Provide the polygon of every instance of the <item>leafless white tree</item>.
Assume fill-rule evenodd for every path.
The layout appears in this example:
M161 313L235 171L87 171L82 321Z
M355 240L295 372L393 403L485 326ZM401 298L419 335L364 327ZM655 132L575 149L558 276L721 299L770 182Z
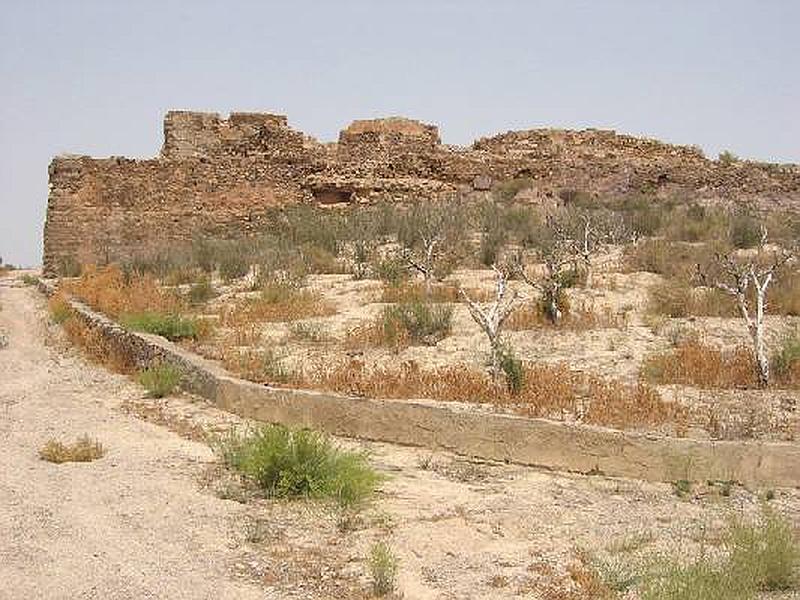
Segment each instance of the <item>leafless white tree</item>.
M402 257L411 269L419 273L423 278L426 296L430 295L432 283L435 277L435 263L437 256L437 248L441 242L442 235L439 232L428 235L421 235L420 239L422 247L421 256L415 256L412 249L407 247L403 248Z
M741 315L744 319L752 341L759 381L762 386L767 386L770 381L770 367L768 351L765 340L765 314L767 302L767 290L774 279L779 268L792 258L792 254L784 249L775 249L771 250L767 247L768 235L766 228L762 226L762 235L756 255L745 260L731 252L716 255L716 263L719 273L712 279L697 265L698 274L704 285L711 286L723 291L736 299ZM755 307L751 307L751 300L754 295Z
M507 274L494 264L492 268L496 276L494 301L485 307L470 298L468 294L463 288L459 286L459 293L464 300L472 317L485 333L490 342L492 366L492 377L496 382L500 369L500 362L503 349L501 336L504 323L511 314L515 306L518 296L515 290L508 294Z
M440 206L433 203L421 203L412 210L407 217L405 226L399 237L402 248L401 256L411 270L415 271L423 277L426 295L430 295L431 287L437 275L437 268L456 227L452 211L448 211L447 206Z

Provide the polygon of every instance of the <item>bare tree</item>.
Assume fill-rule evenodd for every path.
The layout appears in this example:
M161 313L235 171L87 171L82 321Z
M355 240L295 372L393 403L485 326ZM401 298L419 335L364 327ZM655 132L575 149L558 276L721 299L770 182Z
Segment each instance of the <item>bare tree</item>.
M431 203L424 203L415 207L407 217L399 236L399 241L402 246L401 256L411 270L415 271L423 277L426 296L430 295L432 283L436 279L438 267L448 241L455 228L454 223L453 211L449 211L446 207L435 205Z
M697 264L697 272L704 285L714 287L732 296L736 299L741 315L744 319L752 341L759 381L762 386L767 386L770 381L770 370L769 357L764 336L765 330L764 320L767 302L767 291L777 272L793 255L783 248L770 251L767 247L768 234L766 228L762 225L762 233L756 256L744 260L732 252L716 255L716 265L719 273L712 280ZM755 307L751 307L751 300L754 295Z
M493 380L496 380L500 370L500 365L503 349L501 336L504 323L513 311L518 295L514 290L508 295L507 274L495 265L491 265L496 275L495 292L495 300L487 306L483 307L477 302L471 299L463 288L459 286L459 293L464 300L472 317L485 333L490 342Z

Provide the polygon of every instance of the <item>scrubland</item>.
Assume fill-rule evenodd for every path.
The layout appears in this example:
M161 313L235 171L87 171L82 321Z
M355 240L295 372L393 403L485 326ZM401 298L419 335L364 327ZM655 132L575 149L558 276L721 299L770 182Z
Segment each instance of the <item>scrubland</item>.
M520 206L507 201L422 203L409 207L378 206L337 209L291 207L275 212L274 227L257 237L238 240L199 239L190 245L148 250L111 266L83 266L80 275L61 279L61 293L49 301L52 319L95 357L122 373L131 368L70 314L62 295L76 296L131 329L159 334L211 359L244 378L274 386L307 387L366 397L455 402L476 411L492 411L698 439L795 441L798 431L797 402L800 397L800 221L791 215L639 197L593 198L564 193L560 207ZM555 485L570 497L556 518L570 519L567 507L582 506L604 524L618 501L645 523L649 509L660 525L629 531L620 523L586 533L586 546L562 542L540 552L523 542L532 532L506 532L518 510L505 504L499 521L488 518L488 496L507 494L534 511L519 483L540 477L507 467L418 455L413 474L387 478L380 458L343 448L312 432L247 428L212 441L223 465L213 481L234 482L221 493L247 498L302 497L333 505L331 525L343 536L356 535L363 550L372 595L426 597L661 598L754 598L767 591L791 594L796 584L795 499L775 505L776 490L745 490L732 481L676 482L666 490L641 484L578 476ZM462 586L450 597L445 589L476 555L450 548L461 560L449 564L437 554L446 544L415 550L424 523L433 532L440 520L464 524L464 536L476 535L498 557L512 553L514 568L480 565L479 596ZM464 505L448 496L445 516L413 515L403 496L418 475L431 485L449 486L453 478L471 491ZM169 396L175 382L158 367L137 376L153 397ZM690 519L699 530L664 531L671 510ZM403 504L399 524L384 527L375 506L395 511ZM688 544L689 553L677 553L675 544ZM756 290L770 274L761 299ZM648 506L633 508L640 495ZM299 466L289 458L308 456Z

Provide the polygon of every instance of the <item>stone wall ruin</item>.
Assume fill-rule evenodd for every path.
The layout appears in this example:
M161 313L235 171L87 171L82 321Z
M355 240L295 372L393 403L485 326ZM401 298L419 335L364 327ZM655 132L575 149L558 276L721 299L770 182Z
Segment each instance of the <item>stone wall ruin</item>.
M53 275L66 262L101 263L129 258L149 248L190 241L197 236L237 237L260 231L271 208L296 203L341 204L386 201L402 202L464 194L488 194L493 184L522 176L533 182L526 198L551 197L568 188L598 195L644 192L659 197L683 194L699 200L750 202L765 208L800 206L800 168L796 165L777 165L745 161L725 162L708 160L696 147L672 145L604 130L573 131L546 129L510 132L478 140L466 148L442 145L436 126L398 117L355 121L341 132L337 143L324 144L290 127L285 116L262 113L231 113L227 120L214 113L170 111L164 119L164 144L158 157L144 160L58 155L49 166L50 189L44 235L44 271Z

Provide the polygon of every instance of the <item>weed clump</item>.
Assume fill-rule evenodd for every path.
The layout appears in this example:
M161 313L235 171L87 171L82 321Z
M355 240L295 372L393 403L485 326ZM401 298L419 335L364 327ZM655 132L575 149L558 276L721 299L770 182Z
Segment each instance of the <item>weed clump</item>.
M382 477L370 467L366 454L339 449L326 435L306 429L292 429L281 425L273 424L242 433L234 431L214 441L213 446L226 465L240 472L257 484L268 498L305 498L334 501L339 508L347 509L359 506L371 497Z
M394 590L396 577L398 569L398 562L390 548L385 542L377 542L371 547L367 562L368 569L371 579L373 593L379 597L385 596Z
M105 449L99 441L91 439L88 435L84 435L72 444L65 444L59 441L52 439L47 442L39 451L39 455L42 460L58 464L69 462L90 462L100 458L105 454Z
M644 581L641 597L645 600L751 600L760 592L766 592L795 589L798 581L798 567L800 563L800 549L793 535L791 525L769 509L764 509L760 521L755 523L745 523L734 521L729 525L723 539L723 556L701 555L696 561L686 564L665 559L656 563L655 567L643 577Z
M175 388L179 385L181 377L179 370L173 366L165 364L160 364L148 368L140 373L138 377L138 381L147 391L149 396L153 398L162 398L171 394Z

